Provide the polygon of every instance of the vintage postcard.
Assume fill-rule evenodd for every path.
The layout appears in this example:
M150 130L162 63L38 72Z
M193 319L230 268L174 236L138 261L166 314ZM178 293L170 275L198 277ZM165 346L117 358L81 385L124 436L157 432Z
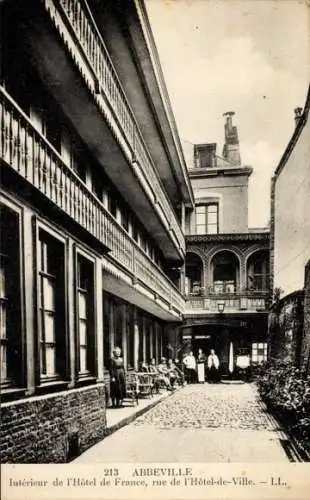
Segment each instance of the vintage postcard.
M0 2L1 35L0 184L1 226L0 251L1 462L1 491L3 499L116 500L249 499L305 500L310 494L310 221L308 213L310 194L310 5L304 0L4 0Z

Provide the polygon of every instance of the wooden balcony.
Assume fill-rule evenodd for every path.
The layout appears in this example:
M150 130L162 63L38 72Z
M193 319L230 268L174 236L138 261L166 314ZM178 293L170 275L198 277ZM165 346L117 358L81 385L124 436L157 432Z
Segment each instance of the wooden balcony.
M186 296L186 300L185 315L202 314L212 314L216 313L220 314L241 312L266 312L268 305L268 292L264 291L257 291L253 292L220 293L222 294L211 293L206 295L190 295Z
M1 86L0 88L0 151L1 159L17 173L90 234L110 250L109 256L132 276L134 282L141 282L151 290L159 298L180 314L184 309L184 298L161 270L141 249L137 244L106 209L102 203L87 187L83 182L67 164L49 142L38 132L29 119Z
M93 98L104 117L131 167L135 176L141 183L145 193L152 204L174 245L181 260L185 254L185 239L175 212L146 145L141 132L112 62L103 40L86 2L79 0L43 0L43 4L60 35L64 42L64 47L71 53L72 58L85 81L87 89L93 94Z

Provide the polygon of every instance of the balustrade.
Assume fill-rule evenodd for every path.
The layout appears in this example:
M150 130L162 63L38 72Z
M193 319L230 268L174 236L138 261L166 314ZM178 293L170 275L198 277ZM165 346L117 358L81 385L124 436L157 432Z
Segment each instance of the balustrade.
M141 133L116 72L102 38L86 2L79 0L59 0L60 12L72 29L100 88L116 120L123 132L123 136L130 147L134 158L139 165L144 177L153 191L155 200L159 203L171 230L174 234L180 248L185 251L185 239L172 206L166 194ZM45 0L45 4L48 9L57 8L52 0Z
M190 296L186 297L186 310L189 314L190 311L199 309L214 312L218 312L218 302L224 303L224 312L247 310L255 311L262 310L266 310L267 304L267 292L263 291L259 293L258 290L254 295L248 292L242 293L218 294L213 293L202 296Z
M81 226L111 250L110 256L138 279L145 284L164 301L180 312L184 310L184 298L159 268L140 248L124 229L105 208L102 202L92 193L78 176L64 161L60 155L46 139L33 125L29 119L10 97L4 89L0 86L0 151L1 159Z

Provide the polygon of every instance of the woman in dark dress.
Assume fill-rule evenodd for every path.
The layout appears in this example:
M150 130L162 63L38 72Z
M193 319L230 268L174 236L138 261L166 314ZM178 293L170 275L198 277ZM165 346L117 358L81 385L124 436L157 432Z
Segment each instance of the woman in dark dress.
M113 356L111 360L110 368L111 386L111 391L112 407L118 407L122 406L122 402L125 396L126 392L126 384L125 377L124 362L121 356L121 350L119 347L115 347L113 351Z

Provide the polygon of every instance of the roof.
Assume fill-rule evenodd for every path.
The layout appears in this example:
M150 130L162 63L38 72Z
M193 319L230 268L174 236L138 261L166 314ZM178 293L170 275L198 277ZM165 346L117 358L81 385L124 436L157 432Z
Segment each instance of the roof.
M285 166L305 126L308 120L309 111L310 105L310 84L308 90L304 109L302 114L296 126L292 136L284 152L276 169L274 173L274 177L278 177L281 173Z

